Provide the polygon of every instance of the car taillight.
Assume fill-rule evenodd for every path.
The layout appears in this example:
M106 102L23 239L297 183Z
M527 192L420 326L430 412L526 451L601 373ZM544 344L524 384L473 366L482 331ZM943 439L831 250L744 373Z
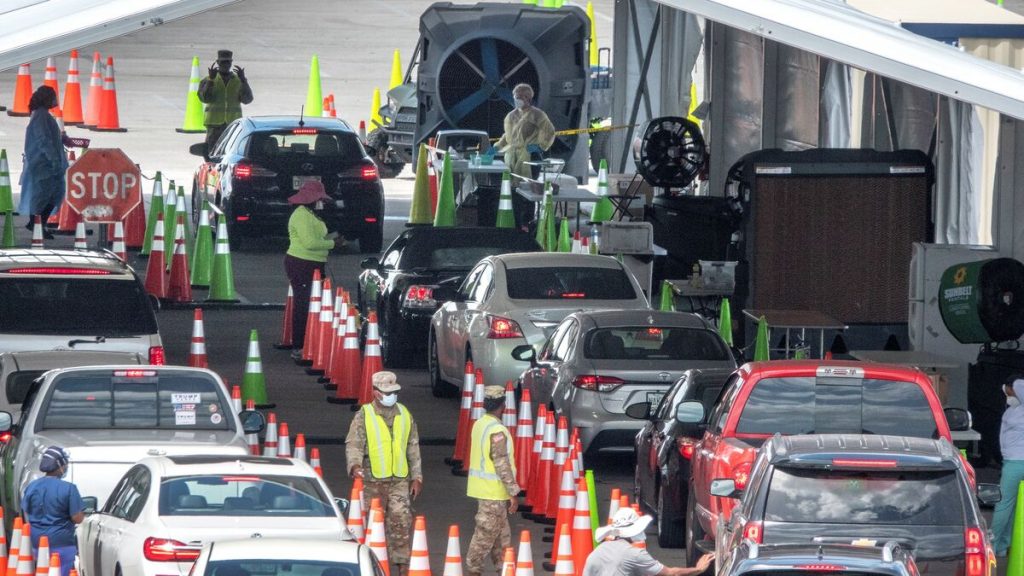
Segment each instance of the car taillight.
M763 526L761 522L751 521L745 524L742 531L744 539L748 539L758 544L763 544Z
M314 135L318 133L318 128L296 128L292 130L292 134L301 135Z
M119 378L145 378L157 376L156 370L139 370L116 370L113 372L113 376Z
M835 466L859 468L895 468L898 464L896 460L882 459L872 459L850 458L840 459L842 458L833 458L831 463Z
M590 374L592 375L579 375L575 377L572 383L575 387L587 390L602 392L609 392L616 389L625 383L621 378Z
M692 458L695 448L695 440L688 438L680 438L676 440L679 453L684 459L689 460Z
M252 164L240 164L235 165L233 169L233 176L238 179L247 179L251 177L252 173Z
M432 287L428 286L412 285L406 290L402 306L408 308L416 308L420 309L425 308L429 309L436 308L438 302L433 298Z
M245 162L241 162L233 167L232 173L235 179L243 180L255 177L276 177L278 173L260 166Z
M733 470L732 477L734 481L735 487L738 490L744 490L749 480L749 477L752 466L751 462L744 462L738 466Z
M7 444L11 439L13 437L12 432L8 431L6 432L0 433L0 444Z
M160 346L154 346L149 348L149 364L154 365L164 365L166 362L164 347Z
M800 564L793 567L800 570L805 570L819 572L844 571L848 568L844 565L826 564Z
M372 181L378 179L378 171L377 166L373 165L371 166L362 166L360 173L360 177L364 180Z
M487 317L489 328L487 339L497 339L522 338L523 334L520 327L516 321L511 319L497 316L489 315Z
M965 559L966 565L965 576L988 576L989 572L987 568L988 564L985 551L984 537L982 531L976 527L968 527L965 531Z
M201 549L197 547L191 546L179 541L170 539L149 537L144 541L143 548L144 557L149 561L158 562L186 562L195 561L200 555Z
M9 274L27 274L50 275L108 275L112 273L108 270L81 268L57 267L24 267L22 268L12 268L4 271Z

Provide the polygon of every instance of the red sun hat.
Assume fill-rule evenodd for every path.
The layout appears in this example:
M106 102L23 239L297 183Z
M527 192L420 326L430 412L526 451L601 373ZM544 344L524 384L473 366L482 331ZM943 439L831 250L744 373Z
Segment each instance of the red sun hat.
M313 203L319 200L330 200L330 198L326 193L322 183L318 181L306 181L300 188L298 192L287 199L289 203L295 205L304 205Z

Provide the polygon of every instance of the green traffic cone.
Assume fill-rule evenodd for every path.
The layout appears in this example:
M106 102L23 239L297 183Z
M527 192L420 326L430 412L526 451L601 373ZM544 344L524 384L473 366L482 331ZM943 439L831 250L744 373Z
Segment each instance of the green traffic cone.
M416 175L408 224L415 225L432 224L430 200L430 190L428 164L429 153L425 144L421 143L417 155Z
M566 253L571 252L572 236L569 227L569 222L567 218L562 218L559 230L557 242L557 251Z
M499 203L496 220L496 227L501 228L515 228L515 221L512 203L511 176L509 172L505 171L502 176L502 181L499 199Z
M731 348L734 344L732 330L731 312L730 305L728 298L723 298L720 305L718 327L718 331L724 342Z
M261 408L268 405L265 377L263 373L259 344L258 333L257 329L251 329L246 364L241 386L241 392L243 405L251 399L257 407Z
M200 213L200 219L195 242L194 255L194 260L190 260L193 265L191 272L190 284L194 287L209 288L211 279L213 263L214 242L209 217L209 203L204 201L203 207Z
M191 228L191 215L186 211L185 204L185 199L183 187L179 186L178 190L176 210L176 215L184 215L183 221L184 223L184 233L185 247L189 262L192 261L194 253L194 237Z
M165 199L164 212L164 224L176 222L177 200L177 189L173 180L169 180L168 192ZM165 250L165 254L167 262L166 265L169 270L173 256L173 249L169 250Z
M585 470L585 481L588 489L590 520L591 531L596 533L596 529L601 526L600 519L600 512L598 508L597 499L596 488L593 470ZM594 545L597 545L596 539Z
M672 285L667 280L663 280L661 288L659 311L675 311L674 296Z
M545 250L552 252L557 251L557 236L558 218L555 213L554 206L554 202L549 188L545 195L545 212L547 215L545 222Z
M609 198L608 181L608 171L606 159L602 159L599 166L598 175L597 194L600 198L595 204L591 216L591 221L598 222L602 222L610 220L614 212L614 208Z
M148 215L145 235L142 248L139 254L141 256L148 256L150 253L155 229L158 216L164 212L164 201L161 171L156 171L150 205L150 210Z
M304 110L304 114L309 117L320 116L322 112L322 104L321 81L318 56L314 54L311 59L308 83L307 96Z
M453 176L451 166L451 160L449 155L446 151L443 163L441 181L438 194L437 207L434 222L434 227L454 227L456 224L455 211L455 202Z
M15 242L14 219L13 211L7 211L4 215L4 224L2 240L2 244L0 247L5 248L15 248Z
M12 190L6 149L0 149L0 212L8 213L14 210Z
M1012 527L1011 540L1007 562L1006 576L1024 576L1024 503L1024 481L1018 484L1017 504L1015 507Z
M193 57L191 65L190 78L186 104L185 116L182 127L175 130L180 133L200 133L205 132L205 127L203 106L198 96L199 85L201 81L200 62L198 57Z
M230 249L225 218L222 214L218 221L217 234L213 259L213 266L208 301L220 301L237 302L234 283Z
M542 250L547 250L546 240L547 242L547 221L549 217L547 195L546 193L544 199L540 212L540 216L537 222L537 226L535 234L535 240Z
M768 326L765 316L761 316L758 322L755 344L754 356L753 361L770 361Z

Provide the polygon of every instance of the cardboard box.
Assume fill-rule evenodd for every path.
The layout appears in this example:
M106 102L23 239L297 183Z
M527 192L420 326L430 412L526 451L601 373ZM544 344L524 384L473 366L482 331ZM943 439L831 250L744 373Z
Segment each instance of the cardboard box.
M949 382L948 378L945 374L937 372L928 372L927 374L931 381L934 390L939 399L942 406L944 407L948 406L949 392Z
M617 173L608 175L609 185L609 194L623 195L628 194L631 182L637 198L644 198L644 205L651 205L653 196L653 188L641 177L637 176L636 181L633 181L635 174L631 173Z

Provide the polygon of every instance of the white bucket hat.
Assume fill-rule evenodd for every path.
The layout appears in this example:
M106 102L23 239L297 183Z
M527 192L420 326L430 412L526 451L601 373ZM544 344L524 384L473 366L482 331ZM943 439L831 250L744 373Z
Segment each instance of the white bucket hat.
M602 541L609 536L613 536L621 538L631 538L644 532L654 518L648 515L639 516L632 508L626 508L620 508L613 517L611 525L603 526L596 529L595 536L597 541Z

